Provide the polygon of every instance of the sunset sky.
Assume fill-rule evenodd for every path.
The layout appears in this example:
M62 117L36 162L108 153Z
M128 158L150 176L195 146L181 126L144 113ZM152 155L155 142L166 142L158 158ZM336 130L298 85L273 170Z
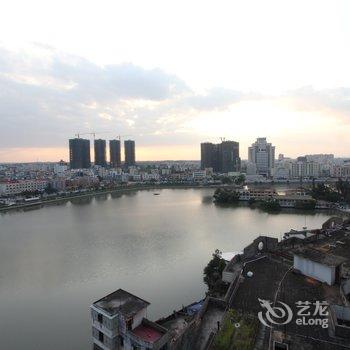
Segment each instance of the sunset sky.
M313 153L333 153L337 156L350 156L350 1L297 0L185 1L150 0L146 1L22 1L12 0L2 5L0 13L0 162L68 160L68 140L77 133L100 132L97 136L108 140L122 134L136 141L137 160L200 159L199 143L205 141L220 142L220 137L240 142L242 159L247 157L247 147L258 137L266 136L276 147L276 152L292 157Z

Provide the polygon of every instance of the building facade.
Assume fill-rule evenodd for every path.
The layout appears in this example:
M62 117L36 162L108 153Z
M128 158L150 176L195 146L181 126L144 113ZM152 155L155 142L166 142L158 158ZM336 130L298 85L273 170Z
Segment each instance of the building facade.
M125 140L124 143L125 162L125 166L127 167L136 165L135 148L135 141L131 140Z
M275 157L275 148L272 144L267 142L266 138L258 138L255 143L251 144L253 145L248 148L248 157L249 161L255 164L257 170L257 174L262 175L267 177L271 177L274 173Z
M111 140L109 141L110 161L110 165L112 168L116 168L121 167L121 147L120 140Z
M341 178L346 178L346 179L350 178L350 164L345 164L343 165L335 165L331 167L331 173L330 173L332 177Z
M115 350L119 349L132 350L136 349L145 350L167 350L170 339L169 331L161 326L151 321L146 318L146 312L147 308L150 304L146 301L119 288L118 290L95 302L91 307L93 350Z
M292 164L291 173L291 177L294 178L305 178L303 177L318 178L320 175L321 171L321 167L319 163L312 161L300 160Z
M55 174L59 174L61 175L65 173L68 169L68 164L62 160L61 161L55 164L53 170Z
M216 157L216 145L212 143L206 142L205 143L201 143L201 169L203 170L207 168L214 168L214 164Z
M70 168L73 169L78 169L89 168L91 167L90 148L90 141L86 139L76 138L74 139L70 139L69 142L70 164Z
M106 160L106 141L101 139L98 139L94 141L94 145L95 161L95 165L97 165L105 167L107 163Z
M240 171L241 165L241 161L239 155L239 143L234 141L224 141L219 144L207 143L201 143L201 169L212 168L216 172L226 173L231 172L236 172Z
M19 194L25 192L29 192L42 191L46 188L48 184L48 180L19 180L15 181L11 181L0 183L0 195L14 195Z
M219 155L218 156L219 163L218 165L221 172L225 173L232 172L236 172L240 171L240 166L241 164L239 154L239 143L234 141L223 141L222 143L217 146Z

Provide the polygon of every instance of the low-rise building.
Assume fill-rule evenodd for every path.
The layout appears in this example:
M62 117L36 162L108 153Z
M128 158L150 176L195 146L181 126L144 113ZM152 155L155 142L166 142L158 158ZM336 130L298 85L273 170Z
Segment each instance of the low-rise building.
M237 191L240 195L239 199L243 201L248 201L251 199L259 200L270 199L277 195L277 192L273 189L257 189L251 188L253 189L240 189Z
M336 165L332 166L331 171L331 177L338 178L350 178L350 164L347 164L343 165Z
M279 204L282 208L297 208L311 203L316 202L311 196L307 195L294 194L291 194L287 195L278 195L274 196L274 198Z
M202 180L206 178L206 171L204 170L198 170L194 172L193 172L192 176L194 181L198 181Z
M44 180L18 180L16 181L8 181L0 183L0 195L14 195L19 194L25 192L29 192L42 191L47 187L48 183L48 181Z
M300 251L294 252L294 262L293 266L295 270L300 271L304 275L311 277L321 282L325 282L329 285L333 285L336 282L340 282L340 277L341 265L348 259L330 254L325 253L317 249L307 248Z
M148 349L161 350L166 350L170 338L167 330L158 324L146 319L146 311L150 303L122 289L118 290L93 303L91 307L92 331L94 350L115 350L119 349L132 350L137 349L144 350Z
M63 174L68 170L68 164L62 160L58 163L54 164L53 171L56 174L62 175Z

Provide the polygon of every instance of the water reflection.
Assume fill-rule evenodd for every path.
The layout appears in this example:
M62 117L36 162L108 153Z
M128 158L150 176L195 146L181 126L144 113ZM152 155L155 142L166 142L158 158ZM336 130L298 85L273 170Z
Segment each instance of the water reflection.
M94 197L96 201L100 202L105 201L108 199L109 195L110 194L98 194L98 195Z
M120 198L121 198L123 194L120 192L112 192L111 194L111 198L115 199Z
M83 205L90 204L93 200L94 197L81 197L79 198L74 198L70 199L70 201L72 205Z
M125 191L123 194L123 196L130 197L134 197L136 196L138 192L136 191ZM146 191L143 192L148 193L150 192L146 190Z
M202 298L206 290L202 280L203 269L215 248L225 251L239 251L259 234L269 234L279 237L292 228L301 229L305 224L305 212L283 211L275 216L243 206L225 208L214 205L211 200L214 190L206 189L158 190L160 196L154 196L152 191L116 193L106 196L77 198L58 206L46 206L38 210L7 213L0 216L0 328L1 348L37 350L90 349L90 330L89 305L98 298L120 287L128 290L151 302L148 316L152 319L164 316L180 306ZM307 214L307 227L318 228L329 216L326 212ZM19 324L25 324L19 338L17 332Z
M213 196L211 195L204 195L202 198L202 203L205 204L212 205L213 203Z
M33 205L26 207L20 209L20 211L27 212L39 209L40 209L44 206L41 204L36 204L38 205Z

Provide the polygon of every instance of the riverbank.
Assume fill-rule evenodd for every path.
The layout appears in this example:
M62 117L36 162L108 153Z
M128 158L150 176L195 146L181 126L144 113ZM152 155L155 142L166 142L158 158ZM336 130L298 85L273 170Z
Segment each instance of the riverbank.
M214 203L218 205L231 206L229 205L235 206L241 203L247 203L251 209L259 209L268 213L272 213L277 214L284 209L301 210L312 212L319 210L333 211L347 215L350 214L349 206L337 201L318 200L304 190L298 193L284 194L278 194L275 189L271 188L259 190L253 189L242 189L218 188L215 192L213 196Z
M74 199L87 198L109 194L119 193L121 194L135 191L150 190L173 189L215 189L222 188L222 185L197 185L191 184L187 185L183 184L175 185L177 184L169 184L165 185L142 185L128 186L111 189L102 190L85 193L73 194L62 197L38 201L29 203L25 203L11 206L0 207L0 213L5 212L14 211L24 209L36 208L42 207L48 204L62 203ZM340 213L344 215L350 215L350 210L341 208L331 208L336 213ZM326 210L324 209L331 210L328 208L317 208L313 211ZM288 207L280 209L292 209L297 210L297 209ZM233 187L231 186L225 186L225 188L230 189ZM239 201L240 204L248 202L246 201ZM226 206L222 204L220 205Z
M74 194L62 197L51 199L38 201L30 203L24 203L22 204L4 207L0 207L0 212L5 212L18 210L23 209L37 207L41 207L50 204L65 202L73 199L86 198L104 195L108 194L121 193L126 193L134 191L149 190L172 189L195 189L212 188L214 189L219 187L219 185L210 185L206 186L200 185L201 186L189 185L182 185L156 185L150 186L150 185L122 187L120 188L103 190L85 193Z

